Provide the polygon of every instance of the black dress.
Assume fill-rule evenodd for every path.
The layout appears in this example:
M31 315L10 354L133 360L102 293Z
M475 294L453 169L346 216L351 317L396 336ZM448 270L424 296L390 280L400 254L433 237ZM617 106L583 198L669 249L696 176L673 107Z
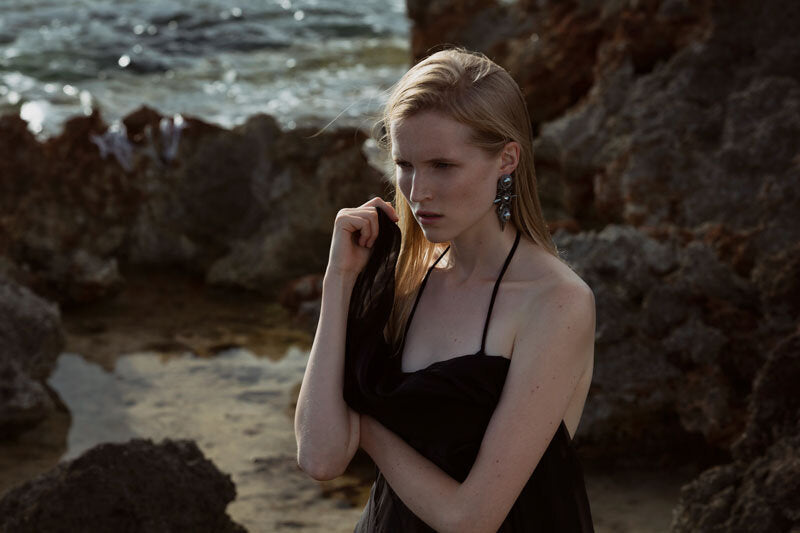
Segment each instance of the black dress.
M394 294L394 273L400 246L400 230L380 208L376 208L379 219L379 233L367 264L357 280L349 306L345 361L345 400L356 411L370 415L459 482L465 480L476 458L484 433L499 399L510 364L508 357L485 354L484 349L490 316L500 282L520 239L519 232L495 284L486 318L480 350L476 353L447 358L414 372L403 372L401 366L402 344L395 349L386 342L382 332L390 313ZM593 532L593 525L581 467L563 420L547 449L498 531L556 533ZM369 500L354 530L358 533L430 532L435 531L408 509L376 467L376 479L371 489ZM428 269L405 327L407 332L422 291L433 268L447 250Z

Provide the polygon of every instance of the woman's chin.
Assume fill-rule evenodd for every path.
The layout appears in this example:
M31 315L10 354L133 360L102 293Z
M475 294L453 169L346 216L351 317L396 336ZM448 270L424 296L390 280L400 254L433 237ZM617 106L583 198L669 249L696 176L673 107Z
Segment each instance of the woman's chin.
M449 236L445 234L442 230L438 228L426 227L422 226L421 228L424 236L429 242L433 243L437 243L450 242Z

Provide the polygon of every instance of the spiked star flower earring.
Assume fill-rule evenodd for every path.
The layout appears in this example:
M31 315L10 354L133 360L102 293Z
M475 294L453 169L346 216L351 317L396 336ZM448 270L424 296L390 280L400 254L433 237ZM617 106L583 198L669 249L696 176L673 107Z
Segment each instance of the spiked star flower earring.
M505 224L511 217L511 201L518 195L512 194L513 190L513 182L511 174L504 174L498 179L497 186L497 193L493 203L497 205L496 211L500 222L501 232L504 228Z

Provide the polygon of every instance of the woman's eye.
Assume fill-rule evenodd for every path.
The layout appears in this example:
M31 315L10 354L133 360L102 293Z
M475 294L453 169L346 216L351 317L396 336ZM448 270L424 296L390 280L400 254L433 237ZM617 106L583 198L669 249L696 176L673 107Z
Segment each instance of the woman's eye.
M435 164L435 168L439 168L441 169L448 168L452 165L451 164L442 162L438 162L436 163Z
M402 168L406 168L411 166L408 163L404 162L396 162L396 165Z

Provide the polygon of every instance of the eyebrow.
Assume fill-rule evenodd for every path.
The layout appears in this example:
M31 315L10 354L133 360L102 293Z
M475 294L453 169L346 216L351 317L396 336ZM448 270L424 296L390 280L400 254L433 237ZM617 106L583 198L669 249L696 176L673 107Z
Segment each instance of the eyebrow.
M427 159L422 163L445 162L455 162L457 159L450 157L445 157L441 156L439 157L435 157ZM408 162L401 157L397 156L393 156L393 160L396 162Z

